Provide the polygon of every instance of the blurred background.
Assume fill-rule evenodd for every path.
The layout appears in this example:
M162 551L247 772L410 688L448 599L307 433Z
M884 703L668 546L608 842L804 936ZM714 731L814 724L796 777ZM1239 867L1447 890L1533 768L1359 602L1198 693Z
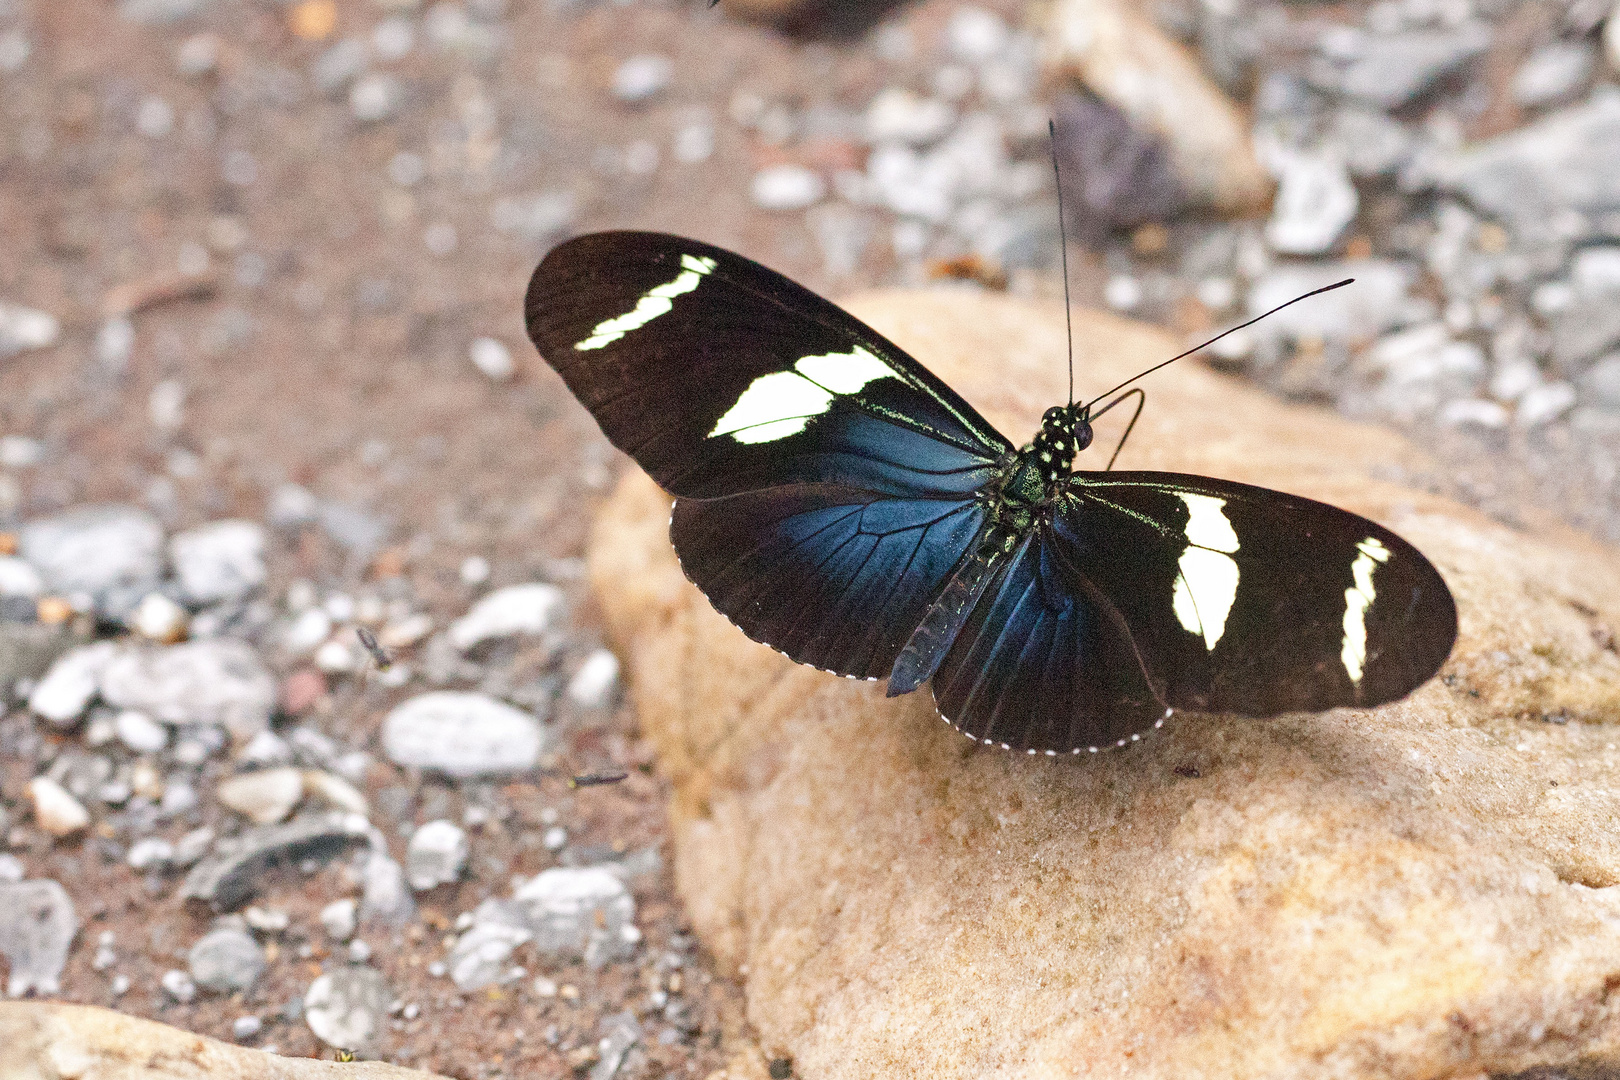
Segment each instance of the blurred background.
M326 1053L341 1040L303 1006L328 957L372 974L343 990L377 1013L370 1052L458 1075L706 1076L724 1065L738 1003L686 932L665 864L659 781L626 713L579 572L589 511L622 464L524 339L520 299L537 259L568 235L604 228L662 228L741 251L830 296L872 286L921 285L1061 297L1059 233L1047 122L1056 119L1075 301L1160 324L1192 342L1308 289L1351 275L1357 285L1294 307L1191 361L1417 435L1436 461L1430 473L1400 477L1522 526L1553 519L1620 540L1620 15L1609 0L915 0L436 0L0 0L0 686L9 688L0 734L1 883L50 881L62 962L24 973L0 924L14 988L99 1003L289 1053ZM342 779L378 831L365 852L266 877L258 916L201 914L184 875L220 842L319 804L346 805L309 774ZM175 704L185 679L135 692L87 668L81 697L39 698L50 664L97 637L159 649L242 642L273 700L247 732ZM486 953L474 909L539 870L613 864L631 927L608 954L553 951L516 937ZM487 767L449 778L383 734L385 715L414 695L448 687L543 723L533 768L513 779ZM280 803L225 791L229 779L282 769L304 770ZM387 893L428 822L449 822L416 852L425 884ZM572 792L567 775L598 767L630 771L624 785ZM398 662L382 673L353 636L368 625ZM492 596L483 625L451 631ZM356 901L359 931L330 905Z

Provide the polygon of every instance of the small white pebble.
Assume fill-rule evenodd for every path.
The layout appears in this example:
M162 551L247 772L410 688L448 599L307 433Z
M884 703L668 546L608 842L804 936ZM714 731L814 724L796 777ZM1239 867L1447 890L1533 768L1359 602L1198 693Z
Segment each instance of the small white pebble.
M490 379L498 382L507 380L514 374L515 366L511 352L503 342L491 337L480 337L473 341L469 349L469 355L472 362L477 369Z
M589 656L569 682L566 691L568 697L578 705L588 708L604 708L612 705L617 694L620 671L619 659L608 649L598 649Z
M197 991L196 986L190 975L180 969L171 969L162 976L160 982L163 990L176 1001L183 1004L191 1002L196 996Z
M469 557L463 561L459 569L460 580L466 585L474 587L481 585L489 580L491 573L490 563L485 559L477 555Z
M780 211L802 210L820 201L826 194L826 183L819 173L801 165L781 164L763 169L755 175L751 187L751 195L755 204L765 210Z
M567 845L568 837L566 830L560 826L553 826L544 832L542 841L545 848L550 851L555 852L560 850Z
M244 1015L233 1021L232 1029L233 1037L239 1041L251 1039L257 1036L262 1030L262 1021L258 1016L250 1015Z

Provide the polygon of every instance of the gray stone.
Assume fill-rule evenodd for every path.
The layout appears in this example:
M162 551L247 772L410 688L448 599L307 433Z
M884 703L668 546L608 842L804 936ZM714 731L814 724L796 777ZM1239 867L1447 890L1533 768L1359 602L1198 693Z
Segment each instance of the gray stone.
M310 860L325 862L356 845L369 841L370 827L362 816L342 813L303 815L288 823L247 829L237 836L218 841L213 853L197 863L186 877L181 890L183 899L203 901L222 911L234 910L248 901L257 890L259 877L275 865Z
M1265 233L1268 243L1278 252L1295 255L1319 255L1329 252L1355 217L1359 206L1359 197L1344 162L1332 154L1308 154L1288 151L1278 153L1276 163L1279 187Z
M241 744L266 729L277 698L274 679L253 650L242 642L225 637L162 647L121 649L99 674L102 698L115 707L138 709L166 724L222 725Z
M1620 297L1580 297L1568 308L1553 319L1550 356L1560 369L1570 371L1620 343Z
M1540 107L1554 104L1571 96L1588 82L1598 61L1598 48L1587 40L1557 41L1538 49L1523 61L1514 74L1511 86L1514 101L1522 107Z
M189 973L198 987L222 993L249 990L267 966L264 953L253 937L245 930L234 927L221 927L206 934L194 944L188 955Z
M175 846L160 837L146 837L137 841L131 846L126 855L126 863L137 871L160 870L175 861Z
M386 542L392 530L390 523L385 519L360 507L338 502L324 502L319 504L316 516L322 528L330 538L343 547L356 559L369 560Z
M12 304L0 303L0 359L5 359L22 352L51 347L60 337L60 324L56 318L44 312Z
M263 584L266 574L264 559L265 536L263 527L255 522L243 520L227 520L215 522L175 535L170 542L170 553L175 572L187 600L198 606L241 599Z
M819 173L802 165L788 163L769 166L755 174L750 189L751 197L755 205L768 211L797 211L812 206L825 196L827 188L826 182Z
M1620 209L1620 172L1613 165L1620 157L1620 88L1600 87L1585 103L1557 111L1526 127L1471 146L1432 156L1418 164L1401 180L1405 187L1432 185L1465 196L1477 209L1511 222L1528 237L1544 234L1548 220L1561 211L1573 210L1594 214Z
M614 96L619 100L627 103L638 104L650 100L666 88L673 77L674 67L672 61L663 55L644 54L631 57L619 65L613 76L612 89Z
M44 581L40 574L25 560L12 556L0 556L0 596L32 599L38 597L44 590Z
M456 648L465 652L487 641L517 635L541 635L551 628L563 612L564 594L556 586L544 583L530 583L499 589L480 599L466 615L452 623L448 630L448 638Z
M356 80L350 90L349 97L350 108L355 118L363 123L375 123L393 118L401 109L405 100L405 90L403 84L395 77L383 74L367 74Z
M580 707L596 709L609 707L616 702L619 690L620 664L614 653L606 649L597 649L590 654L569 682L566 689L567 697Z
M1561 417L1573 407L1577 399L1576 389L1567 382L1552 382L1533 387L1519 399L1515 420L1521 427L1534 428L1544 426Z
M187 972L177 969L170 969L160 978L160 985L165 992L178 1003L187 1004L196 999L197 989L195 982Z
M629 1010L604 1017L600 1023L599 1029L602 1034L598 1042L599 1059L589 1072L589 1080L613 1080L623 1066L630 1051L641 1039L641 1028L634 1013Z
M525 771L535 766L550 740L535 717L478 692L436 691L410 698L395 708L384 721L382 739L387 757L397 765L433 770L460 778Z
M525 196L504 198L495 202L490 212L491 223L498 231L515 235L533 245L548 245L568 233L578 213L577 201L572 193L567 191L550 191Z
M1620 410L1620 353L1614 353L1598 361L1582 377L1580 387L1583 394L1595 403L1607 409Z
M29 695L29 706L36 713L58 726L69 726L75 723L96 696L102 674L120 653L120 645L109 641L100 641L74 649L57 658Z
M203 13L209 7L209 0L120 0L117 10L120 17L129 22L143 26L168 26L193 18Z
M946 26L945 42L952 56L967 63L982 64L994 59L1008 47L1011 36L1007 23L997 14L975 6L964 6L954 11Z
M407 887L404 868L386 852L378 835L373 832L371 849L367 854L361 868L362 886L361 916L366 919L375 919L393 925L400 925L410 920L415 914L415 904Z
M1335 112L1329 122L1327 138L1352 175L1357 178L1368 179L1395 174L1411 160L1418 143L1417 136L1403 124L1378 111L1360 108L1345 108Z
M634 922L635 902L621 877L608 867L592 866L575 868L561 867L547 870L517 887L510 901L487 900L473 912L474 929L486 924L526 930L539 952L558 959L582 959L593 969L631 955L641 936Z
M382 974L371 967L349 965L322 974L313 981L303 998L304 1017L311 1031L326 1044L337 1049L364 1052L372 1051L382 1037L392 994Z
M73 904L65 889L56 880L0 882L0 954L4 954L9 964L7 996L16 997L32 992L47 997L61 991L60 978L79 925Z
M80 640L66 626L0 621L0 689L8 689L20 679L39 679L60 658Z
M493 918L477 922L457 939L447 958L448 973L458 988L464 991L472 991L501 982L509 970L508 962L515 948L533 939L532 933L521 925L521 914L514 913L509 916L510 921L497 921ZM478 909L488 915L495 910L488 905L501 903L497 901L487 901Z
M470 850L465 831L451 822L441 819L424 823L412 836L408 845L405 864L407 881L414 891L424 891L458 880L466 865Z
M114 720L116 738L129 749L137 753L155 753L165 748L168 742L169 733L166 727L153 720L146 714L137 710L127 709L118 713Z
M269 498L266 510L266 519L272 527L285 530L295 529L299 526L317 520L320 512L320 502L311 492L299 485L288 483L278 486Z
M1456 28L1440 30L1416 30L1387 34L1335 33L1333 46L1326 50L1337 55L1311 68L1310 79L1322 88L1383 109L1395 109L1415 99L1439 80L1489 48L1492 38L1490 27L1481 23L1468 23Z
M1355 278L1354 284L1293 305L1251 328L1256 337L1289 340L1353 341L1369 339L1421 316L1417 307L1406 296L1413 279L1412 269L1389 260L1371 259L1327 263L1279 265L1253 282L1246 301L1250 318L1306 292L1346 278Z
M340 942L347 941L353 937L358 927L358 904L353 898L342 898L326 905L319 913L319 920L329 936Z
M20 554L41 573L51 590L67 595L88 594L104 612L118 618L132 609L142 596L156 588L163 570L163 530L155 516L130 506L107 505L84 507L24 525L19 538Z
M904 89L892 87L881 91L867 108L864 119L864 135L867 141L876 145L896 143L912 146L924 146L936 141L949 132L956 122L956 109L948 103L937 99L920 97Z

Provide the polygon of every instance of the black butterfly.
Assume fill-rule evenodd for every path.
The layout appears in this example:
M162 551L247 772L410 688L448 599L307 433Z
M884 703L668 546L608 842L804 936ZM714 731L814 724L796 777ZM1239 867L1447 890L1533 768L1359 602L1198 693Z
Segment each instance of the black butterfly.
M1178 709L1256 716L1394 701L1429 679L1449 654L1456 632L1456 606L1436 569L1409 544L1378 524L1326 504L1225 480L1158 472L1071 472L1074 455L1091 443L1094 414L1085 403L1050 408L1034 441L1017 449L925 367L838 307L753 261L696 241L652 233L614 232L582 236L553 249L535 271L525 300L528 334L609 437L676 497L670 533L686 574L743 632L801 662L853 678L887 678L890 696L930 682L941 714L971 738L1037 753L1077 752L1134 740Z

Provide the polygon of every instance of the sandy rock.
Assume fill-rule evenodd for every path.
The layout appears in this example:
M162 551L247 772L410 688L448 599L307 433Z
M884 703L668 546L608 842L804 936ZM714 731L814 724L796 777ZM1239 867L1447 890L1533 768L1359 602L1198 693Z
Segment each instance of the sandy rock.
M1620 1016L1606 1003L1620 975L1620 750L1620 660L1606 631L1620 625L1620 556L1553 523L1517 530L1393 480L1427 468L1422 453L1393 433L1272 401L1189 361L1161 373L1120 467L1199 471L1321 497L1388 523L1434 558L1458 599L1462 633L1440 676L1393 706L1251 721L1182 715L1132 749L1077 761L1034 759L978 748L940 722L925 693L887 700L882 688L803 668L744 638L684 580L667 542L668 498L633 472L598 521L589 564L646 732L671 780L676 882L692 921L723 967L745 980L748 1016L769 1058L790 1057L797 1077L1185 1077L1193 1061L1200 1077L1471 1077L1581 1060L1620 1064ZM1063 317L1056 308L954 292L868 295L852 308L931 366L1019 443L1063 392ZM1080 389L1109 385L1177 351L1176 340L1114 318L1080 312L1075 336Z
M174 1027L91 1006L26 1002L0 1003L0 1075L42 1080L194 1080L206 1077L210 1080L433 1080L434 1074L378 1062L346 1063L280 1056L226 1043Z
M1122 0L1060 0L1050 6L1044 28L1044 62L1050 72L1076 80L1130 117L1136 126L1163 138L1185 192L1193 205L1223 213L1240 214L1262 208L1271 194L1272 181L1255 156L1244 114L1200 72L1198 62L1181 46L1167 38L1146 15Z

